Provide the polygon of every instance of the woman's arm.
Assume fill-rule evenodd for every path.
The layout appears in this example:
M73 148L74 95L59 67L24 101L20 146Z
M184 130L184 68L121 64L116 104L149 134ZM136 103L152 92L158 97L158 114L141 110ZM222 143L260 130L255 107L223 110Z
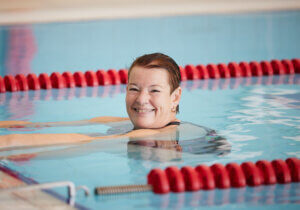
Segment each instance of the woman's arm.
M4 135L0 136L0 148L9 148L13 147L30 146L43 146L59 144L81 143L90 141L94 139L96 139L95 138L80 134L71 133L69 134L14 134Z
M18 127L24 126L30 124L31 124L31 122L23 121L0 121L0 128L8 128L12 127L16 126L14 127L20 126Z
M0 136L0 149L4 148L8 148L26 146L46 146L51 145L66 144L79 143L83 143L98 139L105 139L121 137L127 137L127 135L131 136L130 135L129 133L124 135L120 134L121 135L114 135L95 137L88 136L88 135L72 133L67 133L63 134L14 134L4 135Z
M4 135L0 136L0 148L8 148L26 146L44 146L60 144L84 143L94 140L107 139L111 140L115 138L130 137L128 138L135 137L140 137L154 135L159 134L163 132L172 132L174 126L170 126L160 129L144 129L134 130L129 132L125 134L107 135L108 136L92 137L87 135L74 133L58 134L14 134ZM97 123L104 122L112 122L113 118L101 117L103 118L93 118ZM128 120L125 118L115 118L115 120Z
M87 125L93 123L106 124L110 126L113 126L113 122L114 123L122 121L129 120L129 118L120 117L116 117L104 116L102 117L98 117L86 120L72 121L51 122L37 122L17 121L0 121L0 128L14 128L33 127L47 127L66 126Z
M109 139L121 137L129 137L133 135L136 136L143 136L148 134L148 135L152 133L150 129L149 131L145 130L143 133L140 129L140 131L136 131L130 132L126 134L112 135L107 136L93 137L87 135L81 134L72 133L60 134L14 134L4 135L0 136L0 149L2 148L6 148L26 146L41 146L61 144L82 143L87 142L98 139Z
M127 121L130 119L126 117L114 117L108 116L104 116L102 117L98 117L92 118L87 121L90 123L97 123L104 124L108 125L113 126L114 123L123 121Z

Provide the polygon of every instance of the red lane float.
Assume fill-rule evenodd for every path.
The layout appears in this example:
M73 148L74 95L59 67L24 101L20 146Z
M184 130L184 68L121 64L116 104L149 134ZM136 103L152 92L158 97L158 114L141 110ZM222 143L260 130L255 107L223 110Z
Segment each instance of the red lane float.
M66 85L67 88L74 88L76 86L74 76L72 73L67 71L68 72L64 72L62 75L63 79L64 78Z
M226 165L226 169L228 173L229 179L230 177L230 182L231 186L237 188L241 187L245 187L246 185L246 179L244 174L240 166L236 163L230 163Z
M198 178L199 176L200 181L203 185L203 189L208 190L214 189L215 188L215 184L214 175L212 171L211 172L211 168L205 165L200 165L195 168L195 169L198 173Z
M99 70L96 72L90 70L85 72L76 72L73 74L70 72L65 72L61 74L57 72L52 73L50 77L45 73L40 74L38 77L33 73L26 75L19 74L15 76L7 75L4 78L0 77L0 93L3 93L7 91L20 91L45 89L58 88L69 88L78 87L95 86L127 84L128 80L128 70L124 69L117 71L113 69L107 70L109 71ZM300 73L300 59L296 58L291 60L285 59L281 60L263 61L259 62L253 61L249 63L247 62L241 62L238 64L234 62L227 64L221 63L217 65L213 64L203 65L186 65L184 69L181 65L180 67L181 81L189 80L208 79L217 79L221 78L242 77L259 76L268 75L278 75Z
M185 186L186 191L195 191L199 190L202 186L200 185L202 184L199 179L198 176L198 175L194 168L189 166L186 166L181 169L182 176L183 175Z
M84 75L88 86L95 87L93 86L98 86L99 84L97 76L95 72L91 71L86 71Z
M300 182L300 160L296 158L288 158L286 161L287 164L289 168L291 175L292 181L295 182Z
M300 73L300 59L292 59L292 62L296 73Z
M275 171L275 173L278 183L282 183L282 184L286 183L290 183L291 181L291 176L287 163L284 161L279 159L277 160L273 160L271 163Z
M17 74L15 77L15 79L17 83L18 89L21 91L28 91L29 89L28 83L26 77L22 74Z
M103 70L98 70L96 73L99 83L99 85L105 86L107 85L111 85L112 83L111 79L107 72Z
M163 194L168 193L170 190L170 188L167 176L165 172L166 171L164 171L160 169L154 169L148 174L147 178L148 182L147 183L153 187L153 191L154 193Z
M230 71L231 76L234 77L240 77L242 76L242 72L238 64L234 62L230 62L228 65L228 67Z
M257 76L262 76L263 74L262 69L259 63L255 61L251 61L253 62L250 62L250 66L252 74L252 75Z
M124 69L120 69L118 72L120 79L122 84L127 84L128 82L128 70Z
M51 83L53 88L59 89L64 88L66 87L65 80L63 76L58 72L53 72L50 76Z
M184 192L185 190L185 184L183 176L179 169L176 167L173 166L166 168L165 171L169 182L170 188L172 192Z
M2 77L0 75L0 93L5 93L6 91L6 89L4 81Z
M252 75L250 64L247 62L241 62L240 61L239 66L241 70L243 78L244 77L251 77Z
M52 84L49 76L47 75L49 74L43 73L41 74L40 74L38 78L40 85L41 88L44 89L52 89Z
M187 79L187 75L185 69L181 66L179 66L181 77L181 81L186 81Z
M262 184L268 185L278 183L284 184L292 181L295 182L300 182L300 160L296 158L289 158L285 161L281 160L274 160L271 162L264 160L260 160L255 163L249 162L245 162L240 165L236 163L228 163L225 167L221 164L217 163L211 166L199 165L195 167L187 166L182 167L180 170L176 167L169 167L164 170L160 169L152 169L148 175L148 184L152 185L154 192L161 194L168 193L170 190L176 193L186 191L195 191L200 189L209 190L213 189L216 187L222 189L233 187L238 188L247 186L258 186Z
M284 74L286 73L283 65L279 60L272 60L271 63L272 67L274 71L274 74L280 74L278 75Z
M36 75L37 74L31 73L27 75L27 80L29 87L30 90L40 90L40 84L38 79Z
M112 69L111 69L107 71L108 74L111 79L113 85L117 85L121 84L121 80L119 75L116 70Z
M262 70L264 75L272 75L274 74L272 66L268 61L263 61L259 64L261 64Z
M223 63L221 63L216 66L218 67L221 77L224 78L229 78L231 77L230 72L230 71L227 65Z
M15 78L11 75L6 75L4 78L4 82L6 90L12 92L18 91L17 83L16 82Z
M282 59L282 64L283 64L285 71L287 74L294 74L295 72L294 66L292 62L292 61L285 59L283 61Z
M78 87L86 87L87 85L85 77L83 73L81 72L76 72L74 73L74 77L75 85Z
M260 172L256 166L251 162L246 162L242 164L241 167L245 175L247 185L252 186L257 186L262 184L262 178Z
M194 65L186 65L185 68L186 74L188 79L191 80L195 80L200 79L199 71L198 71Z
M198 69L200 76L201 79L209 79L210 78L209 75L208 69L205 67L207 66L205 66L201 64L202 65L197 65L196 68Z
M217 187L223 189L229 188L230 186L230 180L226 169L223 165L219 164L215 164L211 166L211 169L214 175L214 179Z
M217 79L221 78L220 77L220 73L219 70L215 64L209 64L208 63L207 68L210 78Z
M267 185L271 184L275 184L276 182L276 176L273 168L270 162L263 160L259 160L261 161L257 161L256 164L257 168L260 170L261 174L261 176L263 184Z

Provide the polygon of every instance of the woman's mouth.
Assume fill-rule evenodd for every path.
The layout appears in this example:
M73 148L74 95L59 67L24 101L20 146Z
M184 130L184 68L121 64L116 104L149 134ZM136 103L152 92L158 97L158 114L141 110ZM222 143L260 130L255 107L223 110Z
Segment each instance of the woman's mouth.
M149 113L156 110L154 109L147 109L141 108L143 109L139 108L133 108L133 109L135 112L143 114L143 113L147 114L145 113Z

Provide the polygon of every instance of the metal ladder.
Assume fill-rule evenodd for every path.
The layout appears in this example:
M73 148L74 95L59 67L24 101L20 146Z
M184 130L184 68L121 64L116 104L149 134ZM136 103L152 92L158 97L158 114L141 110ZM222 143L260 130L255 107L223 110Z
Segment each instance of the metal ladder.
M51 189L57 187L67 187L68 189L68 203L70 206L74 206L75 204L76 191L77 189L81 189L84 191L85 195L86 196L90 195L90 191L89 188L84 185L79 186L75 186L75 185L73 182L69 181L62 181L58 182L53 182L38 184L28 185L30 186L15 187L7 189L0 190L0 193L9 193L18 191L29 191L36 190Z

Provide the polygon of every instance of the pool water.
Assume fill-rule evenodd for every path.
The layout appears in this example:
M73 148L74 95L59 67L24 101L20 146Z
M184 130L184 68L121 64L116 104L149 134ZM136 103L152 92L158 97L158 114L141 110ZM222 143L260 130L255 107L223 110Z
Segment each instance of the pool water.
M15 150L0 150L0 164L22 175L24 181L40 183L67 180L72 181L77 185L86 185L92 190L98 186L146 183L146 176L153 167L165 168L171 165L181 167L186 165L195 166L201 164L211 165L215 163L222 163L280 159L291 157L300 157L300 110L300 75L282 75L278 76L229 79L187 81L182 83L183 93L178 118L184 121L207 127L216 130L218 134L226 139L227 152L223 153L203 148L202 152L195 154L185 150L181 153L163 149L140 147L139 155L131 156L128 140L123 138L106 141L95 141L87 144L26 148L19 148ZM116 68L127 68L136 57L146 53L161 52L169 55L175 59L179 65L238 62L243 61L300 58L300 11L289 12L283 11L264 13L204 15L94 21L81 22L40 24L13 26L0 26L0 75L37 73L69 72ZM76 198L77 208L104 209L159 209L195 209L202 208L217 209L222 208L255 209L298 209L300 201L300 188L298 182L284 185L278 184L270 186L250 187L234 189L191 192L175 194L157 195L150 192L119 195L85 197L80 191ZM0 120L18 120L34 122L46 122L82 120L100 116L110 116L127 117L125 106L125 84L116 86L94 87L19 92L0 94ZM0 129L0 135L17 133L106 133L108 126L94 124L82 126ZM55 189L61 199L66 199L66 192L62 189ZM6 158L6 156L24 154L23 159L15 160ZM202 144L206 148L210 145Z
M221 135L231 144L230 152L222 155L212 152L205 152L198 154L193 154L188 151L178 154L176 159L156 158L160 152L164 158L171 151L144 147L140 149L142 156L131 158L127 143L129 139L117 139L106 141L97 141L85 144L56 146L4 151L0 152L0 156L6 156L14 154L36 154L32 159L19 161L1 160L2 164L19 173L40 183L65 180L73 181L77 185L85 185L92 189L97 186L136 184L145 184L148 172L153 168L159 167L164 169L168 166L173 165L180 167L187 165L194 166L201 164L225 163L234 162L241 163L247 161L282 159L290 157L299 157L299 106L300 100L299 81L300 75L285 75L270 77L191 81L183 82L183 97L180 105L181 111L177 118L182 120L215 129ZM162 208L184 208L205 207L245 208L249 205L264 208L291 208L296 209L300 200L298 182L293 184L252 187L237 189L202 191L191 193L170 194L161 196L149 192L136 194L85 197L79 193L77 197L77 203L85 207L95 209L100 207L116 209L123 205L130 209L139 208L153 209ZM102 97L85 94L85 97L77 97L67 100L64 94L58 100L56 96L58 90L51 90L51 95L46 101L43 94L50 94L44 90L40 91L38 97L23 95L36 93L28 92L7 93L4 105L8 110L11 104L23 103L17 111L26 113L28 105L34 106L36 112L29 114L25 117L15 118L12 113L2 116L2 120L18 119L22 120L26 119L32 121L77 120L106 115L119 116L125 116L124 86L119 86L120 91ZM101 125L65 127L67 132L87 131L94 132L105 131L108 127ZM56 133L55 128L39 128L35 130L17 130L12 130L1 129L1 134L38 132L43 133ZM58 188L57 192L66 197L65 191ZM98 93L103 92L103 87L96 87ZM63 132L64 127L59 127L57 132ZM50 114L48 110L56 110ZM86 93L92 88L86 88Z

